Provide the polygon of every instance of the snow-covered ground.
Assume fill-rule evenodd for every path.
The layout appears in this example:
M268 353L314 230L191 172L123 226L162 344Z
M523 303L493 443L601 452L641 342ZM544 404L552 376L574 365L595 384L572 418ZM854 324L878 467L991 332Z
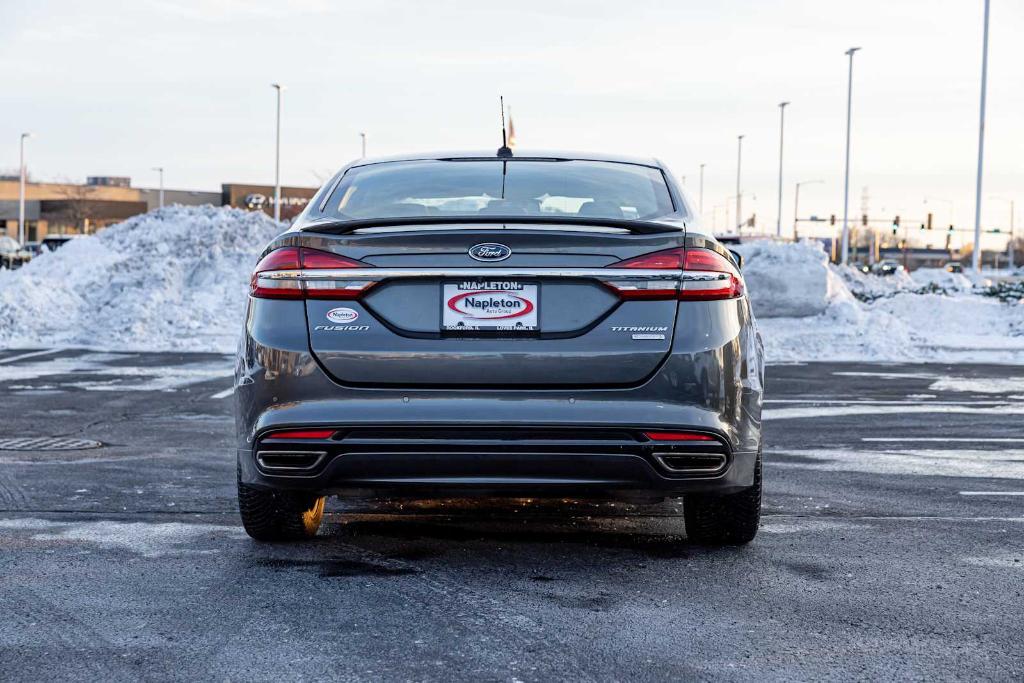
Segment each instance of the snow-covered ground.
M226 208L173 206L135 217L86 238L76 239L54 252L40 256L21 269L0 271L0 347L76 346L110 350L179 350L229 352L235 348L243 319L248 280L260 250L285 227L259 213Z
M909 274L902 272L889 276L867 275L857 270L829 265L824 251L814 243L789 244L760 241L736 246L744 256L744 273L770 362L819 360L1024 363L1024 304L979 294L965 276L936 269L921 269Z
M139 216L90 237L77 239L53 253L42 256L18 271L0 271L0 347L14 348L68 346L111 350L175 350L232 352L241 329L249 275L262 248L285 227L258 213L225 208L174 206ZM744 273L771 362L827 360L1024 362L1024 303L979 295L965 276L929 269L882 278L831 265L817 243L781 244L761 240L736 247L745 257Z

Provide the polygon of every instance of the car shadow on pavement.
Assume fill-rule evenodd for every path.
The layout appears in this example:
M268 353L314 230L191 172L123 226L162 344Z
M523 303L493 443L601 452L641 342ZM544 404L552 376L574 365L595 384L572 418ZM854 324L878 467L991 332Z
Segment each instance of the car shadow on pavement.
M428 554L439 555L471 543L494 548L521 545L556 547L587 546L609 550L623 550L653 558L684 558L693 553L737 552L736 548L714 549L691 544L687 541L682 516L682 503L679 499L653 503L641 503L560 499L494 499L485 498L412 501L377 501L337 505L326 517L320 533L327 539L337 539L348 544L387 549L388 555L401 559L424 559Z

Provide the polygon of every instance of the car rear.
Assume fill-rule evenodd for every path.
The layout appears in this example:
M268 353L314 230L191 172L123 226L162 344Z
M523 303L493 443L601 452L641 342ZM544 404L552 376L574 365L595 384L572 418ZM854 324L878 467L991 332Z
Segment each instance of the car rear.
M508 158L461 156L362 164L345 169L321 191L294 228L270 244L254 272L237 377L240 500L247 501L251 518L266 522L265 508L288 509L290 536L281 524L246 524L253 535L266 538L301 536L309 531L304 521L326 495L441 496L455 494L661 497L683 495L701 509L759 488L761 350L740 273L729 253L711 238L685 230L691 217L682 195L659 164L543 156ZM748 528L733 541L753 538Z

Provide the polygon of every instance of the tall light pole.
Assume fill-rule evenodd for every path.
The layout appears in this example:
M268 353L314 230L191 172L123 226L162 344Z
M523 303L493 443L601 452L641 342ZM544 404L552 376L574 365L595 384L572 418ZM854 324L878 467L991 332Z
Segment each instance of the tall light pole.
M365 132L360 132L359 134L361 138L361 158L366 158L366 143L367 137Z
M23 132L20 137L20 161L19 184L19 220L18 241L22 246L25 242L25 203L26 181L25 146L25 140L33 135L29 132Z
M806 180L804 181L800 181L795 184L794 213L793 236L795 242L798 238L798 220L799 212L798 208L799 204L800 189L801 185L809 184L822 183L825 181L821 180Z
M985 0L984 7L983 49L981 84L979 125L978 157L976 183L976 196L974 242L974 247L972 253L972 268L976 273L980 273L981 267L981 224L983 160L987 80L987 67L990 0Z
M700 171L699 196L699 210L703 219L703 209L704 187L704 169L707 164L703 163L699 165Z
M275 184L274 217L275 221L280 221L281 192L280 177L280 133L281 111L281 99L284 88L281 84L273 83L272 87L276 89L276 134L275 157Z
M783 152L784 130L784 117L785 107L789 105L789 102L784 101L779 104L780 116L779 165L778 190L778 203L776 236L781 238L782 201L783 191Z
M745 135L738 135L737 175L736 184L736 224L737 234L741 233L742 223L742 213L741 208L742 204L741 181L742 144L742 141Z
M164 207L164 167L153 167L152 170L159 172L159 196L158 203L160 209Z
M844 201L842 233L841 263L845 265L848 261L849 251L848 201L850 156L851 121L852 105L852 89L853 55L862 48L852 47L844 53L849 57L847 114L845 160L844 193Z

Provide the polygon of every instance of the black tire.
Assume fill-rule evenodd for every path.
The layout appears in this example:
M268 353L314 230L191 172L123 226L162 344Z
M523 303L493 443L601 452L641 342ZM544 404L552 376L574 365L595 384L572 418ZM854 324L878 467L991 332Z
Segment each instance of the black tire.
M706 545L742 545L751 542L757 534L760 518L762 494L762 474L761 455L759 452L755 464L754 485L737 493L719 496L704 494L684 496L684 520L687 537L691 543Z
M294 541L308 539L315 536L321 523L326 498L307 493L261 489L244 484L238 481L238 497L239 509L243 525L248 535L257 541Z

